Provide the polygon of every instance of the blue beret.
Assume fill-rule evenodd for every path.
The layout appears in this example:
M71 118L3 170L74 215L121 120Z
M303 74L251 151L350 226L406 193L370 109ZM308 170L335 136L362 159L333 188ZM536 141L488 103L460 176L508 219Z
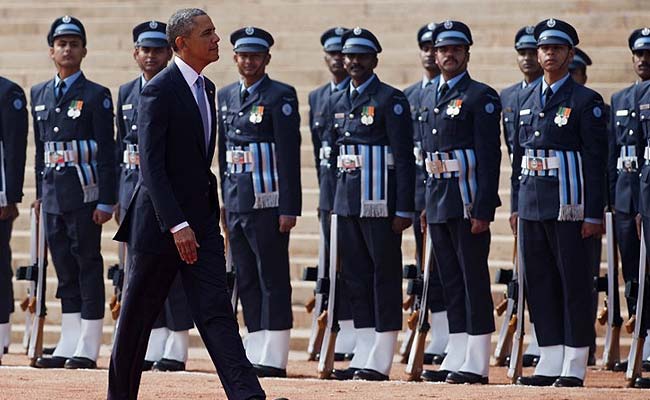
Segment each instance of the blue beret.
M347 54L363 54L372 53L376 54L381 52L382 50L380 43L373 33L366 29L358 27L346 31L342 37L343 44L342 53Z
M230 41L233 46L236 53L251 52L268 52L270 48L274 43L274 39L270 33L260 28L250 26L234 31L230 36Z
M632 51L643 50L650 50L650 28L647 27L643 28L637 29L633 31L628 40L629 47Z
M168 47L169 45L166 33L166 24L162 22L151 20L153 21L144 22L134 27L132 34L134 43L136 47Z
M52 24L47 36L47 41L49 46L52 47L54 43L54 39L61 36L77 36L81 38L84 48L86 45L86 33L83 24L76 18L66 15L56 19Z
M538 23L535 28L534 35L537 41L537 46L548 45L566 45L572 47L578 45L579 41L578 35L574 27L566 22L557 19L552 18L545 20Z
M439 47L451 45L462 45L471 46L473 43L471 32L467 25L459 21L454 21L448 20L436 26L432 33L432 40L434 44L434 47Z

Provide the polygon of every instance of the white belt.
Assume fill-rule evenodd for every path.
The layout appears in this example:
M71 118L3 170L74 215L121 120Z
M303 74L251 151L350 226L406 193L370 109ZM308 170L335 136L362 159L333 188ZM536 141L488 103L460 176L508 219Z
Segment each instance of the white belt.
M418 146L414 146L413 151L416 165L420 166L423 165L423 160L424 162L422 148Z
M617 162L617 169L629 172L633 172L637 170L638 166L638 160L636 156L626 156L622 157L618 157Z
M78 160L77 159L77 153L73 150L62 150L50 151L46 150L44 153L44 161L46 165L50 166L59 165L67 163L71 163L76 164Z
M459 161L455 159L447 160L434 160L426 159L426 171L431 175L436 174L440 174L448 172L456 172L460 170L460 166Z
M533 171L538 171L556 169L560 168L560 161L558 157L540 157L522 156L521 167Z
M321 161L325 160L329 160L329 159L331 155L331 146L322 146L319 150L319 158Z
M646 146L644 152L644 159L650 161L650 147Z
M363 165L362 160L362 155L346 154L337 156L337 167L342 169L349 170L354 170L359 168Z
M253 157L251 151L241 150L228 150L226 153L226 162L232 164L253 164Z

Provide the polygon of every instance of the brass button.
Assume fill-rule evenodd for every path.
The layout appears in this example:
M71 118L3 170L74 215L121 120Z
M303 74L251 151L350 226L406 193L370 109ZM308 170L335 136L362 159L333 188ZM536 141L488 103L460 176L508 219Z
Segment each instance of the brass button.
M57 133L59 132L59 128L55 126L53 129L54 132Z
M535 131L534 134L534 136L539 137L541 134L541 132L539 131Z
M432 129L432 134L435 135L437 134L437 129L433 128L435 129Z

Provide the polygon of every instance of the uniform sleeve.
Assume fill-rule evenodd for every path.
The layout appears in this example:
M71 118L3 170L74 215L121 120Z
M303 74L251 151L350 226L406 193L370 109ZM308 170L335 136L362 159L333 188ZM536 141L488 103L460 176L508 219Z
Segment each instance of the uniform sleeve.
M9 204L21 202L23 195L23 189L28 128L28 120L25 95L23 90L16 85L13 85L6 94L0 111L1 113L0 118L5 164L6 190L7 201Z
M316 92L309 93L309 125L313 147L314 163L319 184L320 185L320 172L319 168L320 164L320 151L322 144L321 140L319 136L318 132L313 129L314 125L314 112ZM334 146L331 143L330 146Z
M610 112L609 119L610 117L609 129L607 129L608 148L607 153L607 183L608 197L607 206L613 208L615 201L615 190L617 178L618 177L617 170L618 151L616 142L615 113ZM615 100L613 96L611 104L615 105Z
M496 92L491 89L481 94L472 113L474 132L474 142L476 157L477 192L474 200L471 214L473 218L489 221L493 221L496 208L501 204L498 194L501 156L500 141L500 121L501 105L500 100Z
M401 212L412 213L415 209L415 162L413 150L413 130L412 121L410 115L410 106L407 99L400 91L389 98L389 103L386 107L386 127L395 165L396 187L396 212Z
M275 141L277 166L279 181L279 215L297 216L301 214L302 199L301 192L300 165L300 150L301 138L299 129L300 125L300 119L296 92L293 89L280 97L272 107L273 132Z
M92 126L94 139L97 143L97 162L99 194L99 204L114 205L116 201L115 146L113 124L113 105L110 92L107 88L104 88L93 103L92 118Z
M596 93L592 93L591 97L585 104L580 111L580 136L582 144L582 156L585 196L584 201L585 205L584 218L602 219L604 203L603 200L606 156L607 146L606 117L602 97Z
M40 201L42 193L42 183L44 171L44 145L41 139L42 131L41 133L40 125L37 119L36 113L34 110L37 105L38 93L36 89L33 87L30 94L32 115L35 150L35 158L34 162L36 190L36 199Z

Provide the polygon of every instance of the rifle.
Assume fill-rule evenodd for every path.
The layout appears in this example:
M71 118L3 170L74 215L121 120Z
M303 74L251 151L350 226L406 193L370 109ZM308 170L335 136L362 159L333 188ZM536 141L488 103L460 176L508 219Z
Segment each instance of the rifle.
M47 313L45 301L46 281L46 248L45 239L43 210L39 214L37 223L34 209L31 210L32 225L36 232L32 231L32 236L36 236L36 240L32 239L31 243L36 245L36 262L29 266L19 267L17 274L17 279L30 281L30 286L33 285L34 289L28 308L33 314L27 349L27 354L30 361L30 366L35 366L35 362L43 353L43 330L46 313Z
M423 238L425 242L424 251L422 262L424 268L419 313L417 313L417 325L409 326L415 333L412 346L409 354L408 361L405 371L408 374L407 381L420 381L423 369L425 342L430 326L428 320L428 311L427 306L429 282L431 271L431 258L433 254L432 241L429 234L428 236L425 230L423 234ZM411 324L416 320L409 318Z
M330 260L327 310L322 318L327 320L321 347L318 367L319 379L329 379L333 370L335 351L335 345L338 332L340 330L336 308L337 299L336 295L337 287L337 280L341 268L338 250L338 216L335 214L331 214L330 231Z
M307 312L312 314L311 332L307 350L308 356L308 361L316 361L317 355L321 348L326 327L328 291L328 285L325 242L326 240L322 225L321 224L320 229L319 256L318 265L315 267L307 267L303 272L303 279L307 281L316 281L316 285L314 297L308 301L305 305ZM322 213L322 218L327 218L326 214Z
M512 383L516 383L517 379L522 375L523 361L523 344L525 332L524 331L525 287L524 283L525 265L523 249L524 245L523 238L523 221L518 217L517 237L516 241L517 255L517 262L514 266L513 274L516 274L516 284L514 281L512 298L516 297L516 314L512 316L515 320L510 322L516 326L507 376L510 378Z
M602 325L607 324L602 363L606 370L612 370L614 366L620 359L620 326L614 326L621 320L620 313L620 306L618 301L618 253L616 249L616 241L614 229L613 214L612 210L610 206L605 214L607 247L608 272L606 276L606 296L604 300L603 308L598 315L598 322Z
M509 270L501 269L497 271L495 283L506 284L507 288L504 297L504 301L495 307L498 315L503 315L505 310L504 320L499 332L499 335L494 354L494 366L505 366L509 355L509 351L512 347L512 339L515 331L517 318L515 314L517 309L516 296L516 292L517 278L514 273L517 269L517 239L515 236L515 241L513 249L513 269Z
M634 327L633 339L628 359L628 365L626 373L626 378L629 387L633 387L636 379L641 376L642 358L645 337L641 333L641 329L645 321L643 317L643 308L645 297L645 286L647 279L646 273L647 259L644 228L642 223L641 229L638 287L636 291L636 308L635 312L636 320Z
M118 245L118 263L110 266L107 272L107 278L112 281L114 288L114 293L110 300L109 305L112 318L115 322L118 319L121 307L121 299L124 285L125 275L125 264L127 248L126 250L126 243L120 242Z
M25 313L25 328L23 336L22 344L27 354L33 322L33 317L35 310L36 280L26 279L26 275L27 273L31 274L31 268L37 268L38 260L38 237L37 218L33 208L30 212L30 265L18 267L17 276L17 280L28 280L27 291L27 297L21 302L20 307Z
M415 264L408 264L403 267L403 279L408 280L407 289L407 299L403 302L402 307L404 311L411 311L410 315L407 321L407 327L405 333L405 337L400 348L399 353L401 357L400 362L407 365L409 356L415 335L413 328L416 325L421 304L422 286L422 280L421 271Z

